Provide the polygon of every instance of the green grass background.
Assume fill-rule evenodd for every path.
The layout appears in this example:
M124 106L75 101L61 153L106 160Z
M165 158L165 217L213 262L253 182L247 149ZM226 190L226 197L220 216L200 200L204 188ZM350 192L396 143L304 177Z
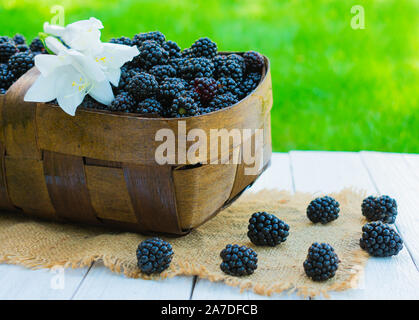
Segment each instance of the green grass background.
M354 0L296 0L292 1L256 0L228 0L220 1L204 0L156 1L152 0L92 1L81 0L61 1L40 0L36 1L0 0L0 34L9 35L19 32L32 39L42 28L43 22L51 19L50 7L57 4L64 6L66 23L93 16L103 21L102 40L115 36L131 36L138 32L160 30L170 39L177 41L183 47L188 47L198 37L207 36L217 42L220 50L244 51L251 49L261 52L270 58L272 65L274 107L272 112L273 146L275 151L287 151L292 149L313 150L373 150L397 152L419 152L419 0L384 0L380 1ZM366 30L354 30L350 27L351 7L360 3L365 9Z

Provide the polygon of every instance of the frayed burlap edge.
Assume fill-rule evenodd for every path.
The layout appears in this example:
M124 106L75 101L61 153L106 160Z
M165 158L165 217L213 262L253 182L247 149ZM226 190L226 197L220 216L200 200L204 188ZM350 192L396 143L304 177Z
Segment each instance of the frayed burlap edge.
M133 270L129 263L111 255L92 255L75 260L67 259L64 261L48 261L32 256L8 255L0 255L0 263L20 265L34 270L41 269L52 269L60 267L67 268L76 268L89 267L95 262L103 262L104 266L116 273L125 275L130 278L139 278L147 280L155 280L175 277L176 276L196 276L214 282L220 281L230 286L239 288L241 293L246 290L251 290L255 293L261 295L271 296L272 294L285 292L289 294L295 293L300 296L307 297L314 297L322 294L326 298L330 298L329 291L341 291L356 288L364 270L365 265L369 257L367 253L359 248L358 250L354 251L351 259L352 269L346 270L350 275L346 281L330 285L327 289L318 290L307 285L303 286L294 285L291 283L286 284L280 283L275 283L268 285L264 285L252 282L252 279L247 280L209 271L205 266L194 263L186 262L173 262L170 268L159 275L146 275L141 273L139 269ZM352 188L348 188L341 191L339 194L346 193L356 193L361 197L365 197L365 192ZM313 195L306 193L297 193L293 195L285 191L281 191L281 195L288 195L289 197L308 196L313 197ZM249 198L257 197L258 194L251 193L243 196L240 201L245 201ZM268 190L268 192L280 192L276 191ZM333 192L330 196L337 196ZM51 223L49 222L38 222L41 223ZM258 193L266 192L265 190Z

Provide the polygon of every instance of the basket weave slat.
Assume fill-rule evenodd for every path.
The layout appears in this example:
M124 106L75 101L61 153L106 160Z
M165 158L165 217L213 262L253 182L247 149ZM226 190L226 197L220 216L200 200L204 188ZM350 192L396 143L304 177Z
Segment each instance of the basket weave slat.
M268 60L266 60L267 67L261 82L252 94L234 106L206 115L181 119L147 118L130 114L120 114L79 108L75 117L68 116L59 107L52 104L23 102L23 96L40 74L34 67L12 85L5 95L0 95L0 209L20 211L26 214L51 220L79 222L145 233L161 233L182 235L205 222L231 203L259 176L268 165L271 155L270 110L272 106L272 91ZM264 144L252 151L263 155L263 162L258 173L250 176L244 174L245 164L214 164L223 160L211 144L206 153L189 165L177 158L178 162L172 165L157 166L155 159L155 150L163 142L154 140L158 129L171 129L175 135L177 156L185 151L185 147L178 139L178 124L182 122L188 131L195 128L202 129L209 138L211 129L228 129L221 135L227 135L231 129L264 129ZM242 144L236 144L230 138L227 155L241 156ZM195 141L186 141L186 148L190 147Z

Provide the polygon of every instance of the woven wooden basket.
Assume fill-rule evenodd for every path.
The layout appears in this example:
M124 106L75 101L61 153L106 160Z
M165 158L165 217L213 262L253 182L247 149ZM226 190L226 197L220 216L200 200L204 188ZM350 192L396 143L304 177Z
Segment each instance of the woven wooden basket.
M79 108L75 117L68 116L57 106L51 104L23 102L23 96L40 73L34 67L11 86L5 95L0 95L0 209L19 212L44 219L92 224L144 233L184 234L208 220L223 208L232 203L263 171L269 163L271 155L270 112L272 105L272 94L269 61L265 57L266 65L261 82L251 95L233 106L210 114L180 119L156 118L146 118L132 114L125 115ZM203 130L209 135L210 129L264 129L264 143L252 151L263 154L263 164L257 175L244 175L245 164L210 164L214 159L203 159L202 164L158 165L155 160L155 149L163 142L155 140L155 133L162 128L172 129L177 139L178 121L185 121L187 130L198 128ZM242 144L236 145L230 141L230 153L237 151L241 158ZM176 153L183 150L181 145ZM194 142L187 142L187 147Z

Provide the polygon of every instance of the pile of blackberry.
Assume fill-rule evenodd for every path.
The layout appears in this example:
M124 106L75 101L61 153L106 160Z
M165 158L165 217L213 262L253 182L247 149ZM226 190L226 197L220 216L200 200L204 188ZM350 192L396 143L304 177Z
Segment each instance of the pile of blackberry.
M110 107L91 103L90 99L86 97L82 104L83 107L113 111L146 114L155 117L162 117L179 118L200 115L215 111L231 106L244 98L257 87L261 79L264 60L259 53L252 51L247 52L242 56L237 54L223 55L218 54L217 44L208 38L204 37L197 40L188 48L182 50L176 42L169 40L159 31L136 34L132 39L126 37L114 38L109 42L133 46L137 46L140 53L131 61L125 64L121 69L121 78L118 87L114 87L115 100Z
M40 39L36 38L28 45L24 36L17 34L12 38L5 36L0 36L0 94L5 94L9 88L17 79L34 66L34 58L37 54L46 53L46 51Z

